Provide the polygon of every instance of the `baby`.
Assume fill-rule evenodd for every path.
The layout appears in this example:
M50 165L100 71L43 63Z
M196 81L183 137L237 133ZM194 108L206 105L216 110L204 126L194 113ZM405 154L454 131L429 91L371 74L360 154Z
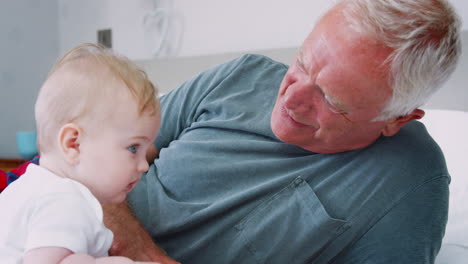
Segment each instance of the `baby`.
M2 211L0 230L0 264L59 263L65 264L106 263L118 264L139 263L123 257L108 257L107 253L112 243L113 233L103 225L102 204L122 203L149 166L146 157L159 130L160 112L156 89L143 71L128 60L94 44L83 44L71 50L55 65L39 92L35 107L37 138L40 155L40 166L30 163L25 174L5 189L0 195L0 207Z

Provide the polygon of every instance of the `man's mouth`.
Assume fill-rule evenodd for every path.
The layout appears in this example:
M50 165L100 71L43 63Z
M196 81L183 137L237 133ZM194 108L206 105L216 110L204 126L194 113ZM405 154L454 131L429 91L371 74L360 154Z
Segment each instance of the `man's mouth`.
M295 126L300 127L306 127L309 126L305 124L297 120L297 119L292 112L283 107L282 110L283 116L291 123Z
M284 118L291 124L296 127L301 128L308 128L316 130L318 130L319 126L312 124L307 123L309 122L303 122L300 117L299 117L292 111L287 109L283 106L281 110Z

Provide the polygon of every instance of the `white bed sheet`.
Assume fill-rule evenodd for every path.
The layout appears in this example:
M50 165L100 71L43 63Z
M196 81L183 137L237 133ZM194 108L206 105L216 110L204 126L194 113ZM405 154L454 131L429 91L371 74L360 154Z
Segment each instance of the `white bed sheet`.
M467 175L468 167L468 112L451 110L446 110L426 109L426 116L421 120L425 125L432 136L440 146L445 156L449 172L451 176L449 214L446 232L441 249L436 261L437 264L464 264L468 263L468 179Z

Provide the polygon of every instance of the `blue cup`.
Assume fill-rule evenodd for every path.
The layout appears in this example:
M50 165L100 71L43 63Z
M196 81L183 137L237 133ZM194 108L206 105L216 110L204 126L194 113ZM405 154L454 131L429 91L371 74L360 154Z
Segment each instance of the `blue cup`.
M30 159L34 157L34 156L38 154L38 150L36 141L37 133L34 131L20 131L16 133L16 143L18 152L22 158L26 159Z

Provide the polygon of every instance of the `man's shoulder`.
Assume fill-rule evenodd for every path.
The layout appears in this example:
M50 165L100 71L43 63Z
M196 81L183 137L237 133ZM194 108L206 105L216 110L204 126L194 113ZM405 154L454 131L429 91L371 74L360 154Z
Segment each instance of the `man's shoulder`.
M438 145L431 136L424 125L418 121L412 121L405 125L394 137L390 137L389 140L394 141L395 144L406 149L410 152L416 153L416 152L422 155L429 155L442 156L442 151Z
M253 86L257 90L263 90L263 88L275 91L275 95L278 88L288 68L288 66L283 63L274 60L266 56L257 54L245 54L241 56L213 67L204 72L198 76L198 83L204 83L201 88L206 91L211 89L206 87L221 87L224 95L230 90L238 92L241 86L245 90L250 90ZM262 93L255 93L260 95Z
M396 169L411 171L415 174L429 176L444 175L448 175L446 164L442 150L430 135L424 125L420 122L416 121L412 121L404 126L397 134L391 137L382 137L374 144L368 148L370 153L377 158L385 160ZM421 174L424 170L425 174Z
M202 72L193 80L206 81L213 83L229 78L238 78L240 75L242 80L248 79L249 77L253 78L257 78L265 74L282 78L288 68L286 64L276 61L264 55L248 53L220 64L216 64Z
M267 56L259 54L252 53L248 53L243 55L238 58L240 62L244 63L261 64L271 66L275 66L287 68L289 67L285 64L281 62L275 60Z
M252 69L256 71L263 69L268 69L277 68L281 70L287 70L289 66L281 62L275 60L267 56L259 54L249 53L245 54L240 56L236 58L221 64L214 67L215 69L220 70L226 71L227 70L231 70L235 71L236 69L244 72L244 74L252 73Z
M223 66L221 66L221 72L228 73L226 77L231 78L238 79L239 81L251 83L258 85L260 79L262 83L267 82L271 85L279 87L279 82L283 79L284 75L288 69L288 65L284 64L264 55L256 54L250 54L250 53L241 56L227 63Z

